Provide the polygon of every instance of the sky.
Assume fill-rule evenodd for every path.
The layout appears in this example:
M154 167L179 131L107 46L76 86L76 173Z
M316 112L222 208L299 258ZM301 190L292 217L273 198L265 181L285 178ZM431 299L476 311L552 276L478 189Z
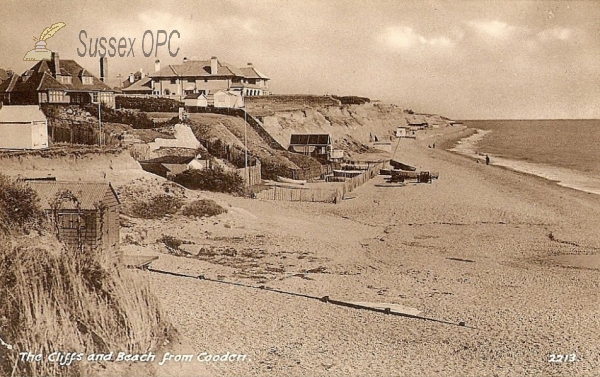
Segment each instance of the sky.
M364 96L420 112L441 114L455 119L539 119L600 118L600 1L503 1L267 0L87 1L0 0L0 67L21 73L34 64L22 60L44 28L60 21L67 25L47 41L47 48L59 52L62 59L73 59L98 76L99 58L89 56L90 38L135 38L132 57L108 57L110 84L115 86L130 73L141 69L153 73L155 59L161 59L161 65L180 64L183 58L204 60L214 56L239 68L251 61L257 69L271 78L270 89L273 94L328 94ZM180 38L173 34L171 50L179 49L176 57L170 56L167 46L161 46L148 57L143 54L142 39L148 29L156 39L158 30L179 31ZM85 49L79 38L82 29L87 33L85 58L77 55ZM150 33L145 40L145 51L150 52Z

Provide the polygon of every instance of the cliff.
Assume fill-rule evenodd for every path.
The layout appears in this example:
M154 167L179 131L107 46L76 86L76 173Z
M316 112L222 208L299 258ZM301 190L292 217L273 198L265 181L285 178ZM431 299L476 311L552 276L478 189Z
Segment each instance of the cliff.
M278 142L285 148L289 147L290 135L296 133L326 133L331 135L335 148L354 150L375 141L389 141L394 138L394 134L398 126L405 126L414 116L395 105L378 102L370 102L362 104L342 104L338 99L330 97L304 96L271 96L267 97L248 98L246 102L247 112L262 121L264 129ZM430 125L445 126L450 123L439 115L420 115Z

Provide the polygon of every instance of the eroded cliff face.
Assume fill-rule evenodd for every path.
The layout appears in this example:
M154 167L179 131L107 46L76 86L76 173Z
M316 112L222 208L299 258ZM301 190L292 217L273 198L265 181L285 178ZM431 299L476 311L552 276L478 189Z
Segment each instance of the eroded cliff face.
M412 117L397 106L377 102L358 105L323 106L285 111L277 111L262 117L263 125L266 130L285 148L289 147L290 135L296 133L329 133L333 139L336 148L347 149L354 149L358 145L368 145L374 141L389 141L393 139L397 127L407 125L407 119ZM440 116L424 116L432 124L446 125L447 124Z

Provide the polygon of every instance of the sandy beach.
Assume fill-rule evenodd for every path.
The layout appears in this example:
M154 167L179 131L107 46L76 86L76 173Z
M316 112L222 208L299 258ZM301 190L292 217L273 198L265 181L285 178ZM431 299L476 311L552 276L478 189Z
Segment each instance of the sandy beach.
M595 335L600 330L599 267L584 258L600 254L600 240L595 219L600 218L600 196L565 188L549 181L496 166L489 166L439 148L450 140L465 136L465 130L429 131L417 140L401 140L395 157L422 170L438 171L441 177L431 184L408 184L403 187L375 187L384 180L380 175L352 193L352 198L337 204L276 202L236 198L217 194L187 193L209 197L228 206L229 212L216 218L192 220L175 217L165 221L146 221L129 230L143 234L140 246L124 245L126 252L160 255L151 267L205 278L347 301L397 304L420 311L422 316L448 322L442 323L343 307L311 299L225 283L144 272L190 353L245 354L246 361L189 364L191 375L386 376L438 376L597 375L600 368L600 348ZM181 248L202 256L195 258L167 255L164 246L154 241L166 233L190 242ZM574 362L550 362L558 355L577 355ZM435 140L438 148L428 148Z

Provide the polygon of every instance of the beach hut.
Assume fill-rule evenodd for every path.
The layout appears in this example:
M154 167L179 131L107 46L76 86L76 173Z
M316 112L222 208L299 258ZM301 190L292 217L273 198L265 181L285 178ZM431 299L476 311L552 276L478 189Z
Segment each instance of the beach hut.
M17 105L13 106L4 106L0 108L0 149L42 149L48 147L48 135L47 120L44 114L37 105Z
M208 105L208 101L206 96L202 93L191 93L193 94L189 94L184 98L184 102L185 106L192 107L207 107Z
M37 194L40 199L40 206L56 224L57 233L60 240L68 247L79 249L84 252L100 252L110 259L116 257L119 250L119 215L120 201L114 189L110 183L102 182L64 182L41 180L25 181Z

